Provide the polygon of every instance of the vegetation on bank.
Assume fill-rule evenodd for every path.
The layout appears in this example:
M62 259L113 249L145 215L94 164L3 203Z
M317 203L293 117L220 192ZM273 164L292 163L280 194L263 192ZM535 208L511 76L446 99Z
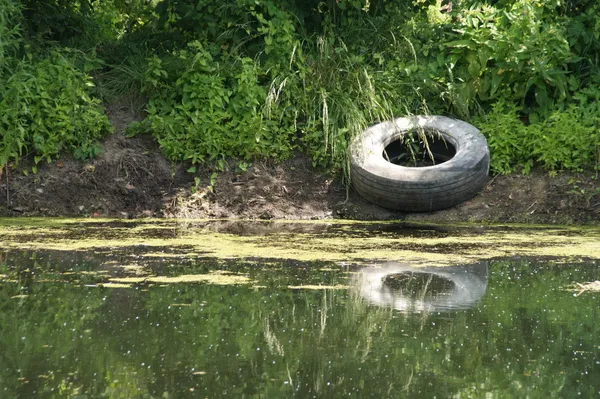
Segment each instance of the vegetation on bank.
M427 113L453 116L476 124L488 138L492 159L494 173L527 172L536 165L550 171L600 169L600 0L503 0L497 1L375 0L0 0L0 167L30 155L35 164L55 159L62 150L72 151L80 159L92 158L102 150L97 140L112 130L100 103L126 98L144 99L145 120L130 127L130 134L153 134L168 160L210 165L222 170L232 158L241 168L258 158L283 159L295 151L306 152L316 165L335 170L345 170L348 139L366 126L396 116Z

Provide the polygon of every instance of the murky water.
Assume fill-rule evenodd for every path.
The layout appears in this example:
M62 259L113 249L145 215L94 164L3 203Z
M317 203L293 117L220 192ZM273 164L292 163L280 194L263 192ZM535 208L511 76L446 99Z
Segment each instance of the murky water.
M424 398L541 397L599 397L600 393L600 294L578 284L600 280L600 260L595 251L596 231L529 229L518 236L550 235L548 247L554 250L565 240L580 254L532 256L525 240L496 248L512 248L499 257L484 244L474 251L465 244L476 244L479 236L496 237L507 229L464 229L390 225L359 225L337 226L233 224L153 227L115 224L42 226L9 222L0 241L0 398L58 397L96 398L267 397L420 397ZM201 250L193 240L180 240L194 228L196 240L213 243L214 234L233 247L230 252ZM437 256L426 262L423 252L470 262L441 266ZM448 248L455 237L466 246L458 247L456 257ZM264 251L241 250L252 242ZM546 253L546 246L537 239L536 249ZM384 242L380 252L367 250ZM307 255L309 246L321 257ZM284 246L289 256L281 258ZM338 256L345 247L347 257Z

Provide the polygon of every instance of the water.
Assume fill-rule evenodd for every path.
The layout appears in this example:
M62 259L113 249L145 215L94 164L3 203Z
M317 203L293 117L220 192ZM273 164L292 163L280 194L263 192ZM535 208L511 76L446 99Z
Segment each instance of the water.
M600 261L589 253L567 258L516 255L445 267L421 264L408 257L357 262L324 259L268 258L263 256L227 257L210 256L175 246L136 246L83 248L78 250L48 249L57 244L58 230L43 235L54 237L52 242L37 238L38 248L31 249L23 236L4 239L0 262L0 398L58 397L94 398L269 397L420 397L424 398L541 397L600 397L600 294L583 290L576 283L600 280ZM411 236L407 231L360 226L344 227L348 245L363 243L376 235ZM280 245L282 230L237 228L233 236L263 241L273 234ZM306 226L294 234L313 234L316 239L333 233L321 226L312 233ZM415 233L420 245L435 230L419 229ZM584 240L590 232L568 234L569 240ZM462 232L441 230L443 237L461 236ZM105 225L105 237L122 234ZM78 226L60 239L70 239ZM202 235L216 230L202 228Z

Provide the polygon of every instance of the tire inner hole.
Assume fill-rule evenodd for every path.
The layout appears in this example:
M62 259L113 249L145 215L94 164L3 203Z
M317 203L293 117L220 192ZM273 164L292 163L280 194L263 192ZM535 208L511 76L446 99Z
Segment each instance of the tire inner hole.
M437 165L445 162L453 158L456 153L455 147L441 136L438 132L430 131L418 132L415 130L405 134L400 138L392 142L385 147L382 155L387 161L397 165L409 167L423 167Z
M431 273L411 272L404 272L385 276L382 281L388 288L402 295L410 297L433 297L441 295L448 295L456 286L454 282L448 279Z

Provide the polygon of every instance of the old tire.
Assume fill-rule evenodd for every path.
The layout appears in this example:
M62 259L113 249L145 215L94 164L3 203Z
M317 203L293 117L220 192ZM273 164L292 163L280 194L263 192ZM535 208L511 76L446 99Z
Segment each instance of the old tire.
M485 137L473 126L465 122L442 116L415 116L401 118L377 124L362 132L352 142L350 147L351 165L351 182L355 190L366 200L386 208L411 212L429 212L457 205L471 198L481 191L486 183L489 170L489 151ZM434 132L455 148L455 155L448 161L431 166L419 167L409 167L397 165L387 161L383 154L385 148L391 143L419 129L426 132Z

